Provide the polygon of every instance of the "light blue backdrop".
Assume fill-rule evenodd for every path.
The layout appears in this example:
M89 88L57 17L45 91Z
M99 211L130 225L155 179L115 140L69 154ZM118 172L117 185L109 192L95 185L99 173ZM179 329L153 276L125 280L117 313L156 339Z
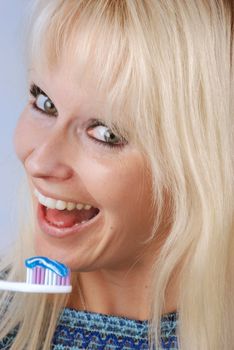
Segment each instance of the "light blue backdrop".
M22 178L23 173L21 164L17 159L14 153L13 142L12 140L15 126L19 115L22 110L26 100L26 90L24 60L24 51L23 47L25 32L26 12L27 14L29 0L1 0L0 3L0 107L0 191L1 195L0 208L0 250L4 249L11 244L16 232L16 200L18 185L20 177Z

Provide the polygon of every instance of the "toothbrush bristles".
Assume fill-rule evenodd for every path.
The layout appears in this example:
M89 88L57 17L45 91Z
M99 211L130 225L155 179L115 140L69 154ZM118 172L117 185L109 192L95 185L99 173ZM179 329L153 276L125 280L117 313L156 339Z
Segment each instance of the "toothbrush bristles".
M33 269L31 268L27 268L27 270L26 283L31 284L49 285L54 286L66 286L70 284L70 276L61 277L54 272L48 269L46 269L39 267L34 267Z

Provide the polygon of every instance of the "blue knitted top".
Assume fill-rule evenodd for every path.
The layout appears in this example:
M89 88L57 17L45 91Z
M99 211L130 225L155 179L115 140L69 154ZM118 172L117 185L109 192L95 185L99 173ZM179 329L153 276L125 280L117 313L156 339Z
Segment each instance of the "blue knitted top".
M144 350L149 349L148 342L148 321L139 321L117 316L106 315L87 311L80 311L68 308L65 308L61 313L52 342L51 350L82 350L86 349L99 350L126 350L135 349ZM178 346L177 342L176 331L178 320L178 313L170 313L162 316L161 321L161 346L159 350L177 350ZM13 333L0 342L0 349L8 350L15 335Z

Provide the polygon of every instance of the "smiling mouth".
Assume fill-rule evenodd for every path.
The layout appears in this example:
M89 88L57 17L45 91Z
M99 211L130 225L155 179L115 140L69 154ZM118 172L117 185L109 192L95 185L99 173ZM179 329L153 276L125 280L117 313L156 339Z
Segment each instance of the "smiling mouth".
M39 203L39 210L38 214L40 214L38 218L45 222L47 224L55 228L62 229L67 229L80 225L84 224L90 221L97 216L100 211L98 208L96 208L89 204L70 202L71 201L65 202L64 200L48 197L43 194L36 188L34 190L34 194L37 199Z
M91 207L89 210L85 209L80 210L76 209L71 210L63 209L65 210L52 209L45 207L47 206L42 205L45 219L49 224L55 227L60 228L69 228L83 224L91 220L95 217L97 216L100 211L98 208Z

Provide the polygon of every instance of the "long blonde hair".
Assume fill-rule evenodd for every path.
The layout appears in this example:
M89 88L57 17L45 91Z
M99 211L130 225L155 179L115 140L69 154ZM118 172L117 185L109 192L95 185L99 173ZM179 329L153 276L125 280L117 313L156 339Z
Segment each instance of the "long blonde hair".
M152 283L152 305L149 331L150 348L159 343L160 335L160 320L168 285L177 266L181 266L180 271L180 291L178 303L179 319L178 337L181 350L209 350L232 349L234 342L233 322L234 316L234 260L233 197L234 193L233 178L233 133L234 89L233 20L233 5L232 0L34 0L29 41L29 64L37 66L46 65L51 69L65 59L75 72L84 78L91 74L95 77L98 88L106 92L107 106L106 113L111 122L130 133L131 139L144 152L152 175L155 212L154 239L157 239L157 229L163 216L165 192L170 197L170 232L153 267L155 279ZM2 322L0 337L19 324L19 332L11 349L35 349L43 344L43 350L49 348L60 310L67 300L57 296L49 300L45 297L2 294L1 301ZM9 279L22 279L22 260L33 252L30 235L33 229L28 219L29 213L23 228L23 235L17 246L17 258L4 260L3 270L10 266Z

